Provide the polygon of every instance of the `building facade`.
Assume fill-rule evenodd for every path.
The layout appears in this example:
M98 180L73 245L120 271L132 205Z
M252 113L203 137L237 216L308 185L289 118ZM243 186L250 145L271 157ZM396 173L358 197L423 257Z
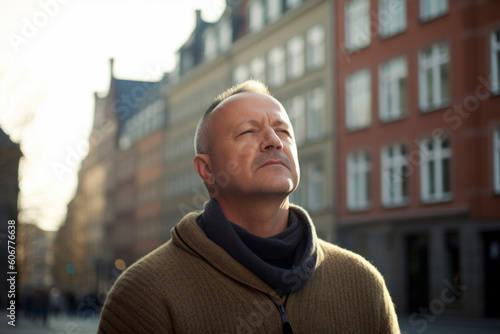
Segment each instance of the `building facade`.
M498 125L500 121L498 87L499 69L500 3L493 1L464 1L345 0L335 2L338 15L335 51L337 55L338 160L338 218L339 243L364 255L376 265L385 276L399 313L411 313L409 321L424 317L426 313L481 317L500 314L497 302L500 291L493 281L499 279L500 218L498 188Z
M0 218L2 223L0 229L0 245L2 245L0 252L2 268L8 268L9 254L8 243L9 230L9 226L13 226L17 232L15 235L19 235L19 228L23 227L18 222L18 206L19 184L19 163L22 156L22 152L18 143L13 142L7 134L0 128ZM8 302L7 298L9 287L7 280L8 276L5 270L0 276L0 293L3 295L0 298L0 307L7 307Z

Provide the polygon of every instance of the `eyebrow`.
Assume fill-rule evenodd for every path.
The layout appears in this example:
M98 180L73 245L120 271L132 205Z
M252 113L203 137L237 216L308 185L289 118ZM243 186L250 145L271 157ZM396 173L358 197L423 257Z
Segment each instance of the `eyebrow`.
M240 123L235 127L237 128L243 125L248 124L256 126L260 125L261 122L258 121L254 119L248 119L250 120L246 120L241 123ZM280 119L277 119L273 121L272 126L285 126L289 127L288 123L287 123Z

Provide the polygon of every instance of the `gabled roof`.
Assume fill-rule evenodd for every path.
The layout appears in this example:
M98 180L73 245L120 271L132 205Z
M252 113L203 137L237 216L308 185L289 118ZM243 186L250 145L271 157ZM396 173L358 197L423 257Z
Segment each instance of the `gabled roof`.
M19 151L20 155L22 155L22 153L20 149L20 145L19 144L14 142L10 139L9 135L5 133L1 127L0 128L0 148L9 148L14 149Z

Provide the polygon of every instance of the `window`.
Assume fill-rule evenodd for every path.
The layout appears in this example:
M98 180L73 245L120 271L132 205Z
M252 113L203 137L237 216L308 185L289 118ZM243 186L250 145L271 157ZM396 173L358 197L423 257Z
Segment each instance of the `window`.
M448 0L420 0L420 18L425 21L433 19L443 15L448 12Z
M282 11L281 6L281 0L269 0L267 3L267 17L269 22L272 22L276 20L280 17Z
M287 9L292 9L297 7L301 4L303 0L286 0L286 3Z
M285 81L285 55L284 50L282 46L277 46L270 50L268 57L268 82L270 86L275 87L281 86Z
M425 139L421 141L420 145L421 161L421 197L423 202L435 202L451 200L451 155L452 155L449 138L444 136Z
M302 206L305 206L304 203L302 188L304 187L304 182L301 181L296 189L289 197L289 202L292 203ZM302 166L301 165L300 169L303 170Z
M296 144L299 146L304 142L306 136L305 115L305 101L303 95L295 95L290 101L287 109L290 120L292 126L294 131Z
M499 30L493 31L490 36L491 42L491 91L496 94L500 94L500 28Z
M370 194L369 175L371 168L368 152L364 151L361 151L350 154L347 158L347 206L349 210L355 211L368 209L370 202Z
M210 28L205 31L204 48L204 58L207 60L213 59L217 54L217 42L214 30Z
M326 123L325 96L324 87L317 87L307 93L307 138L310 140L315 140L321 138L326 130L325 125Z
M370 43L370 27L369 4L369 0L352 0L346 3L345 12L345 45L348 50L356 50L368 46Z
M325 31L323 25L315 25L307 31L306 36L306 41L307 45L306 49L307 55L306 53L307 69L315 69L323 66L325 62Z
M493 136L493 156L494 164L493 162L494 176L494 189L495 193L500 194L500 128L498 128L494 131Z
M232 28L230 23L228 19L223 19L220 24L219 27L219 31L218 29L219 35L220 51L223 52L227 51L230 47L232 42Z
M346 125L349 130L354 130L364 128L370 125L371 121L371 76L368 68L354 73L347 78L346 83Z
M408 191L408 164L405 144L394 144L381 149L381 169L382 173L381 178L382 200L382 204L387 207L404 205L407 201Z
M385 37L389 37L401 32L406 29L406 0L379 0L379 32L380 36Z
M317 211L324 207L324 201L325 197L324 192L325 179L322 165L319 163L310 163L307 168L308 178L308 203L307 208L312 212Z
M256 1L251 2L249 6L249 30L253 32L254 31L258 31L262 29L264 25L264 10L262 2L260 0L256 0Z
M302 36L293 36L287 43L287 72L288 78L292 79L297 78L303 75L304 71L304 41Z
M405 114L407 103L407 62L405 58L401 57L392 60L385 63L380 66L379 74L380 85L379 97L380 119L383 121L389 121L402 118Z
M448 43L444 42L433 45L421 51L419 55L419 103L421 111L427 111L437 109L446 105L449 99L449 50Z
M265 82L265 60L261 57L255 57L250 63L250 77L251 77L262 82Z
M242 65L237 66L233 73L233 83L236 84L246 81L249 77L249 72L247 66L246 66L242 64Z

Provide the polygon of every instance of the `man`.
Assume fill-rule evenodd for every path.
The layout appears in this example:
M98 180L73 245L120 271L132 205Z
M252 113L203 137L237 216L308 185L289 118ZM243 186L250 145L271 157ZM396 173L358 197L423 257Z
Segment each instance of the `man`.
M221 94L209 108L198 125L196 134L194 167L208 189L211 198L205 205L204 212L187 214L171 232L171 240L136 263L121 275L108 296L101 317L98 333L373 333L399 333L394 307L382 277L374 267L361 257L317 238L313 223L305 210L289 203L288 197L298 186L300 175L296 144L292 127L284 107L271 96L264 85L256 81L248 81Z

